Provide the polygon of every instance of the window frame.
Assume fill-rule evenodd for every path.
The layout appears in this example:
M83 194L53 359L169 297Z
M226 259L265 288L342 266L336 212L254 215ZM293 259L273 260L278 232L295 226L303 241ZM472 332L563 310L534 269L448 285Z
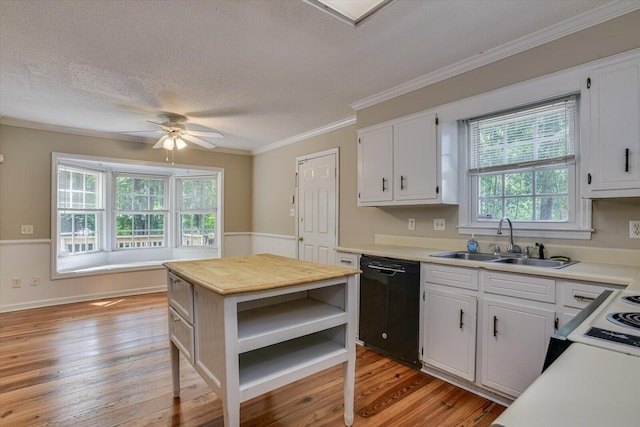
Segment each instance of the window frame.
M175 245L179 248L199 248L208 247L215 248L219 247L218 220L221 201L219 192L220 190L220 181L219 176L212 175L208 176L180 176L176 177L176 196L175 200L176 204L175 211ZM199 214L205 215L209 214L213 214L215 219L214 244L210 246L206 245L197 246L195 245L186 245L182 244L182 214L190 214L194 215ZM211 209L185 209L183 203L183 188L184 182L189 181L206 180L215 180L216 192L215 208Z
M58 231L58 237L55 247L56 256L61 258L74 257L98 253L103 251L105 246L104 231L104 223L106 215L104 183L105 181L104 171L96 169L76 165L71 162L60 162L56 164L55 173L56 178L54 183L55 189L55 214L56 228ZM60 189L59 173L61 166L70 171L87 175L92 174L96 176L96 207L92 208L60 207L59 193ZM62 229L62 215L65 214L81 214L87 215L92 214L96 214L95 225L95 233L96 241L93 249L88 251L65 253L61 252ZM71 194L71 204L73 204L73 197ZM66 190L73 192L73 188Z
M224 222L222 201L224 194L224 169L215 167L180 165L91 156L53 152L51 174L51 265L51 279L56 279L128 271L160 268L163 262L171 260L221 258L223 250ZM61 227L58 210L58 168L60 164L70 167L102 173L101 197L103 210L100 220L101 229L100 238L101 250L67 256L59 256L58 248L61 243ZM116 204L115 177L115 175L147 176L154 179L160 177L165 179L165 202L164 247L126 248L117 248L116 240ZM178 195L176 188L176 180L185 177L201 177L199 176L217 177L217 196L216 235L220 236L215 246L180 247L176 244L175 215Z
M168 175L161 175L134 173L114 172L112 174L112 200L111 204L112 208L112 214L110 220L111 227L109 227L112 251L145 250L150 250L166 248L170 240L169 238L171 226L170 221L170 205L171 191L169 182L171 177ZM149 179L160 180L164 181L164 208L160 210L154 210L118 209L117 177L124 177ZM141 246L119 247L117 230L117 217L122 214L127 215L163 215L163 226L162 246Z
M570 212L569 220L565 222L540 222L512 220L514 224L514 235L521 237L578 239L590 239L592 231L591 226L591 200L581 198L580 185L580 142L582 125L581 114L581 99L578 92L566 93L547 97L543 99L535 98L522 103L508 105L504 108L489 111L480 109L474 116L478 117L495 115L503 111L507 114L511 111L515 111L529 107L533 108L547 102L551 102L565 97L576 96L575 132L575 156L567 161L557 161L556 164L568 167L569 178L568 185L568 201ZM469 152L470 137L466 119L461 118L456 120L457 124L457 134L460 146L459 175L461 194L459 210L459 223L458 230L459 234L495 235L500 218L477 220L478 186L476 175L470 171ZM536 160L528 169L541 169L551 166L553 162L538 164ZM523 84L529 91L538 82ZM518 169L505 166L501 173ZM496 94L484 94L488 99L492 98ZM493 173L501 172L494 169ZM477 97L483 99L483 94Z

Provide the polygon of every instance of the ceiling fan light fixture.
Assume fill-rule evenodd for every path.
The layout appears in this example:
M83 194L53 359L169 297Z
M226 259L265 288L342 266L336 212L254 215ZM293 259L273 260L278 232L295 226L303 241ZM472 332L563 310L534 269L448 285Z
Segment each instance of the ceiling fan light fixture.
M186 147L187 144L186 143L183 139L178 136L175 136L174 139L174 144L178 151Z
M166 138L163 144L163 148L170 151L173 150L174 144L174 137L172 136L168 136L170 137Z

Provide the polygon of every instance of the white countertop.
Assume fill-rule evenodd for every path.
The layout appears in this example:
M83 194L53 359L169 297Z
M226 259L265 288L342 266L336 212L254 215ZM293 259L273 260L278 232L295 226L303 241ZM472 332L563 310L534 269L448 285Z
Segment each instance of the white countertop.
M488 269L509 272L552 277L560 279L594 282L624 286L629 290L640 290L640 266L608 264L604 263L582 262L558 269L552 269L518 265L435 257L430 255L450 251L434 248L424 248L404 246L377 244L360 244L352 246L339 246L334 249L338 251L403 259L408 260Z
M640 427L640 358L587 345L575 343L570 346L517 400L493 423L491 427L601 427L605 426L628 427Z

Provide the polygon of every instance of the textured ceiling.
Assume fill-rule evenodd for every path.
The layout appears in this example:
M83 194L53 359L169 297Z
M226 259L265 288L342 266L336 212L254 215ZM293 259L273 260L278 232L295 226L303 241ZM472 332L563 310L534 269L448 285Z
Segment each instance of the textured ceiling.
M300 0L140 0L136 1L48 0L0 0L0 115L4 121L27 121L46 125L113 133L157 129L145 120L161 121L163 111L185 115L192 129L215 129L225 134L225 139L213 141L220 147L251 151L348 118L356 114L349 104L484 52L591 10L610 2L593 0L399 0L386 7L356 29Z

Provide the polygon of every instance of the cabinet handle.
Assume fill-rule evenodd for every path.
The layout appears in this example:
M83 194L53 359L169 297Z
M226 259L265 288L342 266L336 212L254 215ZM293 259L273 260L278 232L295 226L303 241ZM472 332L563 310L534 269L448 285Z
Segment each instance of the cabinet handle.
M345 264L347 264L352 265L352 261L350 260L346 260L342 259L341 261L340 259L340 263Z
M630 151L628 147L626 150L625 148L625 172L629 172L629 157Z
M574 299L580 301L594 301L596 298L593 297L576 294L574 294Z
M497 335L497 320L498 322L497 316L493 316L493 336L496 337Z
M172 316L174 323L177 322L181 321L179 320L181 319Z
M464 322L463 321L463 316L464 312L461 308L460 310L459 327L461 329L463 329Z
M382 180L382 190L383 192L386 191L387 187L386 189L386 183L387 179L383 177Z
M402 174L400 177L400 189L402 190L406 189L405 188L404 182L405 178Z

